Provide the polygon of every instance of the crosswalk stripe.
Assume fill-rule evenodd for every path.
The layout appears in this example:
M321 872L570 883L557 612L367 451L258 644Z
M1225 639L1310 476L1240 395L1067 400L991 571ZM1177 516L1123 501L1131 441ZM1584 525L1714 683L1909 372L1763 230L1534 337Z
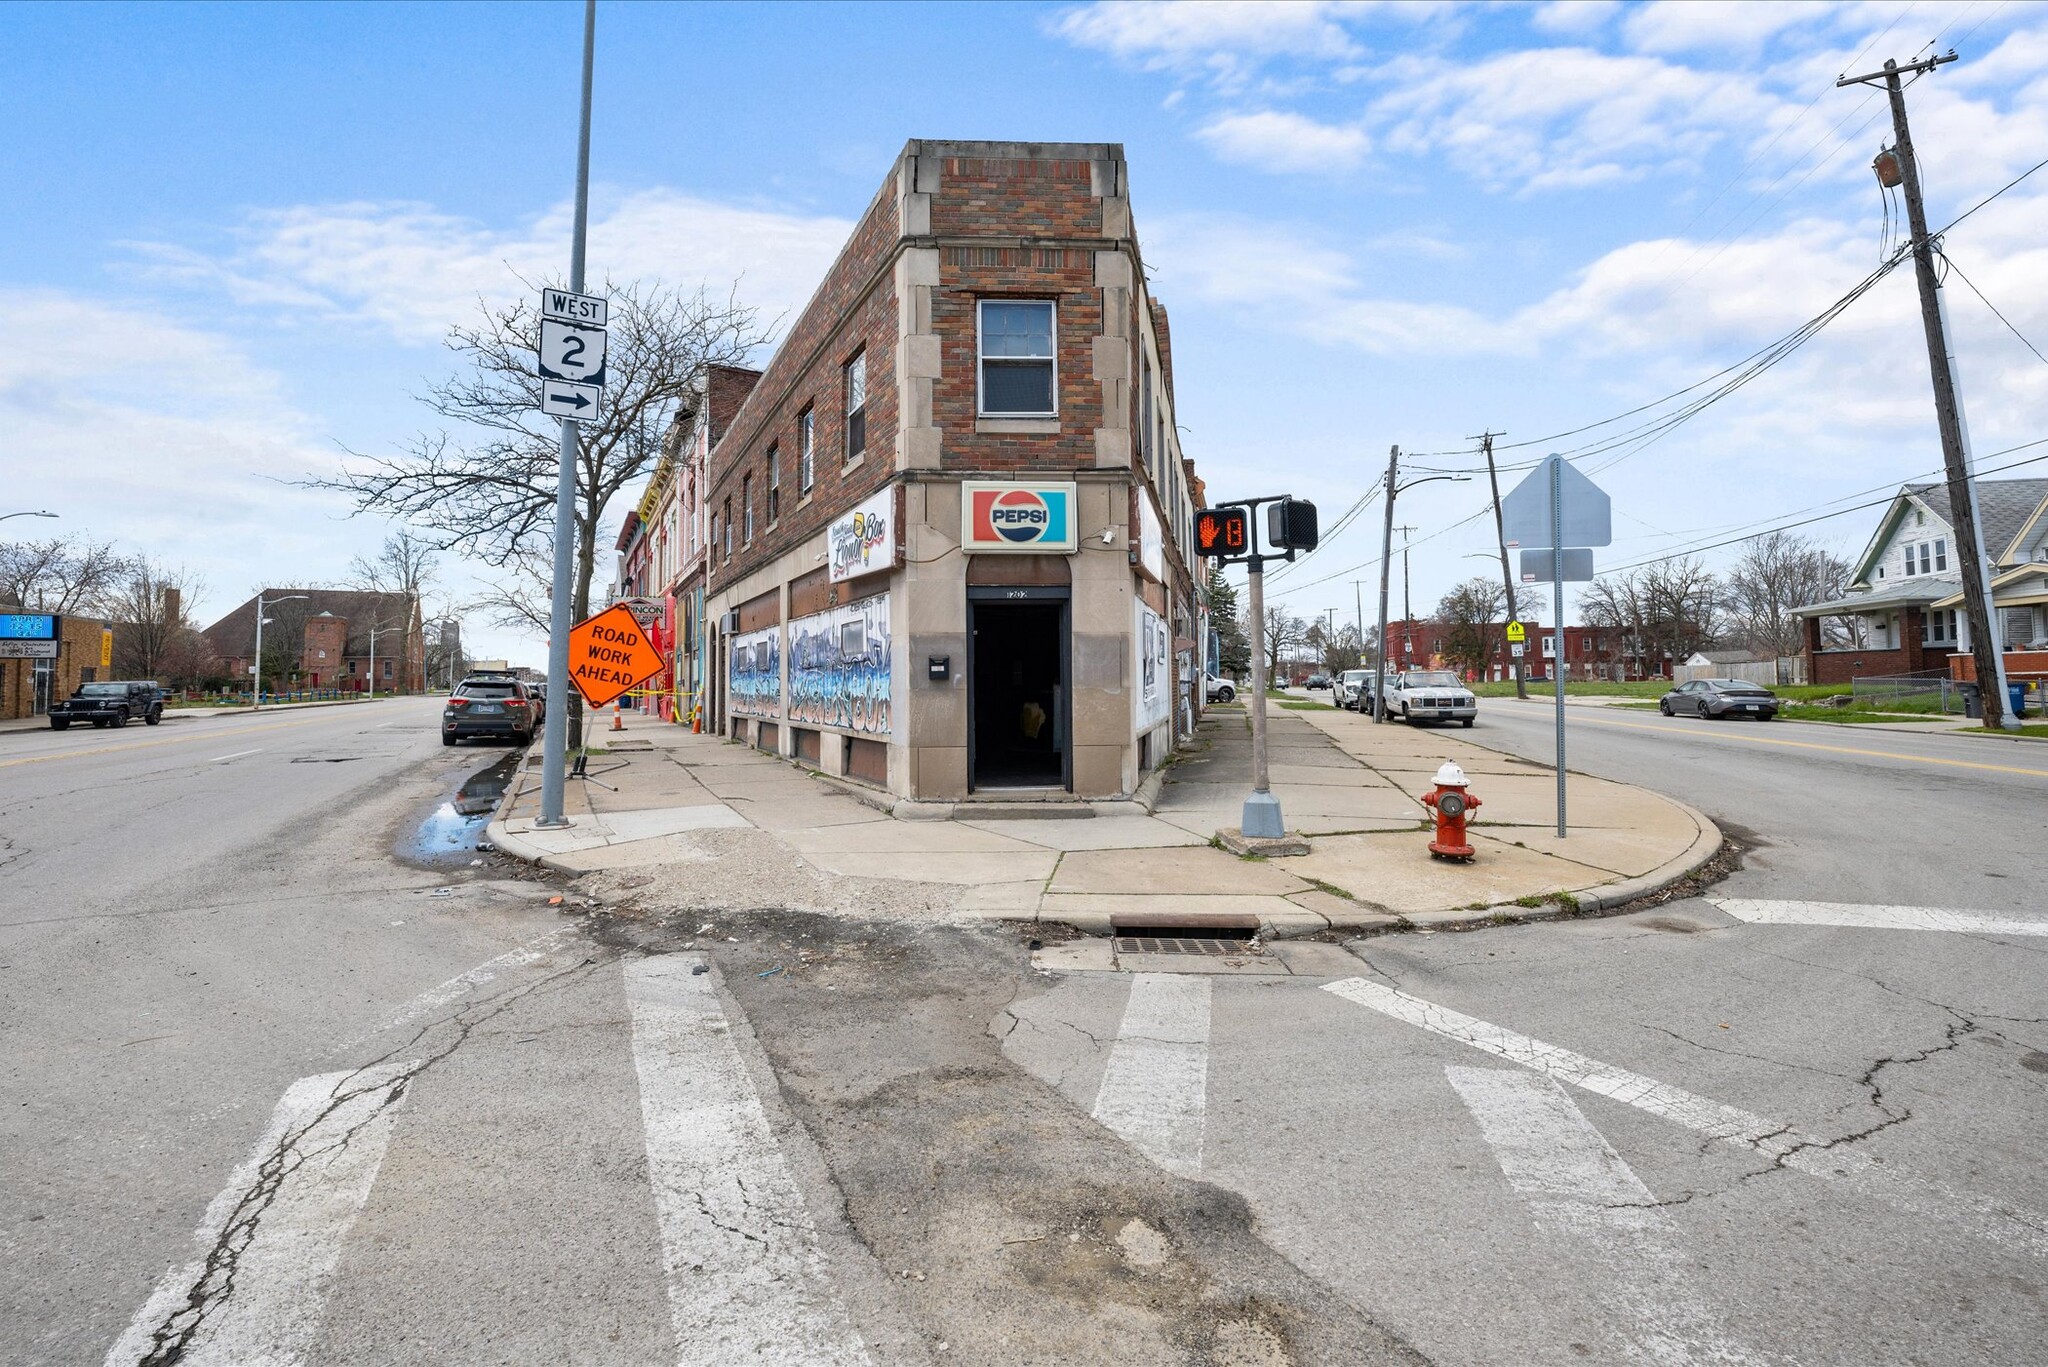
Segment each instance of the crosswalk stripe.
M2048 936L2048 919L2028 920L1986 912L1894 905L1861 905L1810 901L1707 898L1708 902L1741 921L1763 924L1796 924L1851 928L1933 931L2012 936Z
M1524 1071L1452 1066L1445 1073L1475 1119L1510 1185L1528 1202L1533 1215L1598 1258L1606 1275L1594 1293L1614 1307L1618 1331L1630 1339L1630 1359L1661 1363L1751 1363L1760 1361L1722 1335L1714 1316L1691 1285L1676 1226L1655 1205L1654 1196L1552 1078Z
M1132 976L1128 1004L1098 1092L1093 1117L1166 1169L1189 1177L1201 1171L1205 1126L1207 1059L1211 1012L1211 978L1201 975L1140 973Z
M194 1260L170 1270L104 1360L107 1367L154 1367L175 1362L187 1367L242 1367L303 1362L314 1341L343 1240L367 1200L390 1139L394 1111L417 1061L302 1078L281 1099L262 1138L210 1205L194 1237Z
M829 1281L812 1220L731 1034L711 973L701 955L673 954L628 961L624 968L647 1150L679 1361L693 1367L787 1364L791 1367L851 1367L871 1360Z
M548 932L478 965L413 998L390 1019L346 1043L343 1048L353 1048L377 1034L409 1024L437 1009L450 1004L508 971L539 961L578 936L580 928L570 924Z
M1883 1168L1859 1149L1831 1145L1791 1126L1518 1033L1380 984L1354 978L1322 985L1322 990L1397 1020L1656 1115L1709 1138L1750 1148L1780 1165L1818 1177L1843 1180L1899 1207L1930 1218L1968 1223L1979 1237L2022 1247L2037 1255L2048 1255L2048 1217L2025 1207L2012 1208L1932 1182L1916 1182Z

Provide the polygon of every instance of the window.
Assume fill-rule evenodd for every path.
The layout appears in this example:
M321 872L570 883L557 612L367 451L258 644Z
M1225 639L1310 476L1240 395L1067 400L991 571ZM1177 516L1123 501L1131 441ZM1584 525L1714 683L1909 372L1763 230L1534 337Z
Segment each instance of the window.
M798 472L800 497L808 497L814 487L815 465L815 415L813 407L806 407L798 417L799 468Z
M720 518L718 512L711 512L710 517L709 539L707 545L708 550L715 552L719 544L720 524Z
M725 558L730 559L732 551L733 532L732 523L732 502L729 495L723 502L724 536L722 550Z
M1956 623L1957 615L1954 610L1933 609L1927 612L1923 625L1923 643L1928 645L1953 643L1957 640Z
M850 464L860 459L864 454L866 442L865 408L867 396L865 354L863 350L854 356L844 367L845 419L845 463Z
M779 518L779 452L775 446L771 444L766 457L766 522L771 527L775 526Z
M2003 647L2007 650L2021 649L2034 638L2033 609L2029 606L2005 608L2000 612L2000 632Z
M383 663L383 677L390 678L393 674L393 661L388 658Z
M1056 416L1054 351L1055 309L1051 301L982 300L980 304L980 413L992 416Z
M1541 655L1546 659L1555 657L1555 638L1549 634L1543 634L1542 639Z
M1934 568L1938 572L1947 570L1946 544L1945 538L1936 540L1933 544L1934 552Z
M749 473L742 478L741 503L743 523L742 545L751 545L754 537L754 506L752 496L752 477Z

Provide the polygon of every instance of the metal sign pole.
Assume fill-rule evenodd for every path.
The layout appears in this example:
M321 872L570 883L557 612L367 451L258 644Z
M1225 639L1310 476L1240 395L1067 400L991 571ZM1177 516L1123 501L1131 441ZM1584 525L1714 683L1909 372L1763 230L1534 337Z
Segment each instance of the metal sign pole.
M564 416L560 424L548 669L548 703L544 720L543 767L539 827L561 827L569 824L563 814L569 683L569 646L575 513L575 466L578 455L578 422ZM596 0L586 0L584 27L579 143L575 193L570 291L577 294L584 292L595 18Z
M1255 554L1248 560L1249 603L1253 635L1251 720L1253 753L1253 790L1243 805L1240 830L1246 838L1282 839L1286 832L1279 802L1270 792L1267 743L1266 674L1262 557Z
M1557 836L1564 838L1567 832L1566 759L1564 680L1564 616L1562 506L1561 482L1563 461L1553 456L1551 460L1549 497L1552 551L1554 616L1552 673L1555 703L1556 824Z

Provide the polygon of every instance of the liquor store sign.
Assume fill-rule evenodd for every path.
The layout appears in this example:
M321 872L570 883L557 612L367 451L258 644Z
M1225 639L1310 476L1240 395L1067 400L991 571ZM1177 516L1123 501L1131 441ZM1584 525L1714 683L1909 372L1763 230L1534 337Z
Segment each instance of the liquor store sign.
M54 614L0 613L0 659L54 659L58 657L62 618Z
M1002 552L1073 552L1076 548L1076 483L1033 483L1027 484L969 481L962 483L963 549L971 553Z

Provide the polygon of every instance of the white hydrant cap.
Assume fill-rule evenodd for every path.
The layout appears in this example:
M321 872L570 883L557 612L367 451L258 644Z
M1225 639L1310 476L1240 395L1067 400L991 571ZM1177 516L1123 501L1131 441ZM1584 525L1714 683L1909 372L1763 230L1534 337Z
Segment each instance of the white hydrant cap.
M1434 782L1439 786L1450 786L1463 787L1467 785L1468 781L1464 772L1455 762L1445 761L1436 773Z

